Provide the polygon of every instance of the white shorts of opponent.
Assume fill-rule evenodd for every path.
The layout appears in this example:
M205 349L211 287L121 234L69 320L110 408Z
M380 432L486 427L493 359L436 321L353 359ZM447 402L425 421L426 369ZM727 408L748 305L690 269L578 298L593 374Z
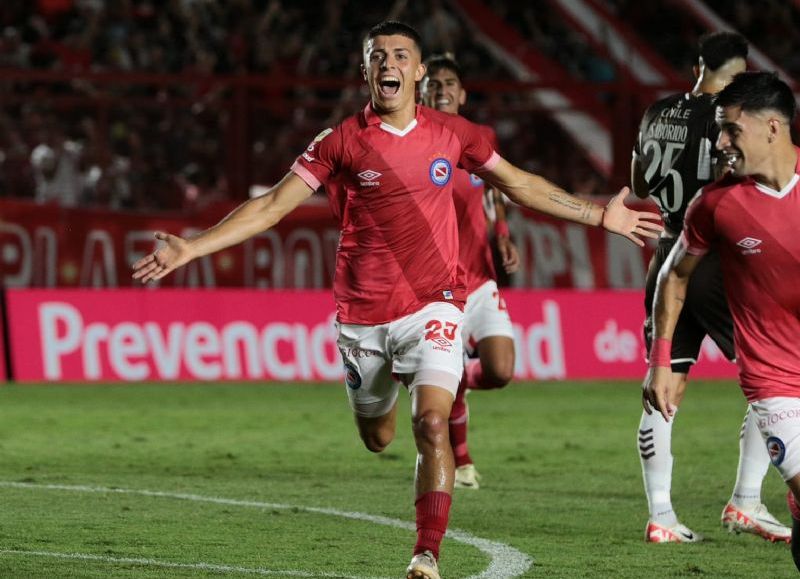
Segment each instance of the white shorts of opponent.
M779 471L785 482L800 473L800 398L784 397L774 397L760 400L751 404L752 411L755 412L760 431L765 440L772 463Z
M477 345L484 338L497 336L513 338L513 331L511 321L504 301L500 295L497 285L493 279L483 284L469 295L466 301L462 334L466 352L468 356L475 356Z
M401 377L411 391L419 385L441 386L455 396L463 371L463 347L461 329L464 313L454 305L443 302L435 302L427 305L418 311L388 323L375 325L338 324L337 344L344 362L346 387L351 407L356 415L364 417L376 417L386 415L395 404L400 386L393 374Z

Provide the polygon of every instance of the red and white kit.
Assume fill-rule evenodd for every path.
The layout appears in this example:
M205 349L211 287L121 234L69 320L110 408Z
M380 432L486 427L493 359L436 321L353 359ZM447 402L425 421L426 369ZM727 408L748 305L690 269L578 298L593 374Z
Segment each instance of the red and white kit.
M782 191L775 191L747 177L729 177L706 187L688 210L682 240L690 254L702 255L714 245L720 254L727 297L733 317L737 361L742 389L756 411L774 463L787 479L800 472L800 414L797 410L800 396L800 262L800 236L797 231L800 217L800 165L790 183Z
M390 323L420 311L429 304L442 302L454 305L460 326L460 312L466 298L464 277L458 263L459 241L453 198L453 173L457 165L471 172L492 168L500 158L477 126L462 118L418 106L415 119L403 131L389 126L368 105L363 111L318 136L292 166L292 171L313 188L330 183L329 202L341 225L334 288L340 332L340 349L358 347L351 339L342 342L342 327L355 325L374 326ZM450 368L457 383L461 375L461 350L453 353ZM428 369L441 370L440 360L429 369L425 356L419 356L419 366L405 369L409 374ZM389 336L380 357L390 361L396 354L390 347L395 341ZM429 320L420 320L418 336L424 341ZM369 388L361 376L361 388ZM453 320L438 320L445 325Z

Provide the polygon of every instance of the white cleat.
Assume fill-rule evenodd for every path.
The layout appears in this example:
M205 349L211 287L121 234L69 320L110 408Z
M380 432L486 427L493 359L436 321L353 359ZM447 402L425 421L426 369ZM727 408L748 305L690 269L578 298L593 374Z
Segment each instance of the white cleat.
M478 472L473 464L468 464L456 468L455 474L454 487L459 488L471 489L476 490L480 488L480 484L481 476Z
M739 533L744 532L758 535L769 541L791 543L792 529L783 525L772 515L768 511L765 505L761 504L751 508L741 508L728 503L723 510L721 518L722 525L731 532Z
M438 570L438 565L436 559L431 551L427 550L414 556L411 561L406 571L407 575L407 579L441 579Z
M693 543L703 541L703 535L694 532L680 522L668 527L649 520L646 529L645 538L646 542L657 543Z

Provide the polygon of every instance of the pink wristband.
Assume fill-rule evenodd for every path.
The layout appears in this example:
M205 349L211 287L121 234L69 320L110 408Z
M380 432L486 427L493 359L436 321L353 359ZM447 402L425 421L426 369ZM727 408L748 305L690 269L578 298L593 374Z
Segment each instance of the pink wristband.
M664 338L656 338L653 342L651 346L649 358L649 367L660 367L671 368L671 340Z
M496 236L500 236L509 237L510 235L509 229L508 225L506 221L496 221L495 224L494 229Z

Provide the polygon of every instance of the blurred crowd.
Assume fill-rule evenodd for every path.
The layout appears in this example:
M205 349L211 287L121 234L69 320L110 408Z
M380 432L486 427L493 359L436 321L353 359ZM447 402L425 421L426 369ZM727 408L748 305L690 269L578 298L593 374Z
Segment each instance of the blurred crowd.
M390 3L292 0L5 0L0 3L0 147L0 196L26 197L67 206L96 205L135 210L194 210L239 199L249 184L271 185L284 174L297 153L321 129L362 108L368 97L359 80L360 44L366 30L379 20L398 17L420 30L428 53L451 52L457 56L470 82L512 78L507 66L485 43L478 42L469 25L447 0L395 0ZM465 114L497 128L503 155L583 194L603 193L605 183L561 130L542 110L520 108L520 99L485 91ZM521 32L526 41L578 80L607 83L617 77L615 68L561 20L548 1L526 3L486 0L496 14ZM738 26L792 72L800 68L799 57L787 47L798 46L797 12L778 0L747 1L708 2ZM630 21L639 34L681 70L693 62L698 26L668 7L670 0L654 0L663 7L655 11L634 0L605 0L606 7ZM666 19L670 19L670 34L663 34ZM28 71L27 75L6 74L12 70Z

